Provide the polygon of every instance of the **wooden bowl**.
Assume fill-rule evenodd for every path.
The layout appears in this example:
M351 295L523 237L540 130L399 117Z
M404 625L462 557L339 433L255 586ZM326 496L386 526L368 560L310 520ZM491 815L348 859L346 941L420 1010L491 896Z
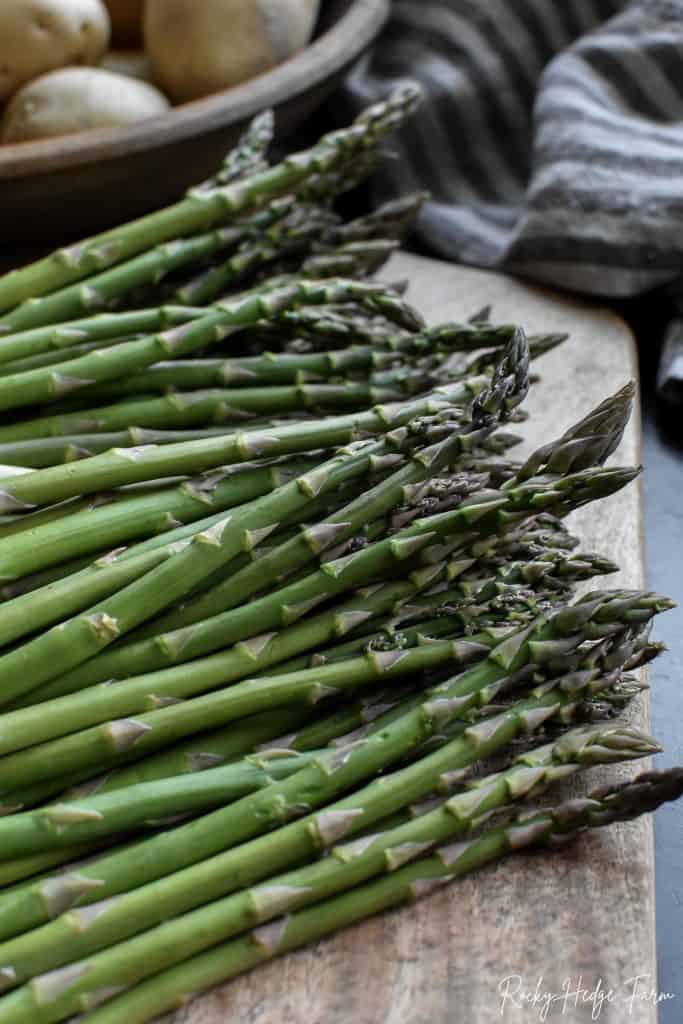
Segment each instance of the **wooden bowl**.
M192 185L214 173L247 121L263 108L276 108L278 134L282 137L294 130L318 107L348 69L373 41L388 16L389 0L325 0L315 41L294 58L242 85L178 107L165 114L128 128L106 129L34 142L0 146L0 260L17 262L26 251L91 233L171 202Z

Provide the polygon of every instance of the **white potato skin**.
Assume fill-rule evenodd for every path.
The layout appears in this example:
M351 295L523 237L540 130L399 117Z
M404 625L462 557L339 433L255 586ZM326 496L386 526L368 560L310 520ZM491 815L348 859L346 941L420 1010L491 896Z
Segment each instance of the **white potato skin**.
M6 109L2 123L2 141L6 143L21 142L91 130L97 128L128 125L163 113L171 106L166 98L156 87L129 77L104 70L88 68L68 68L46 74L28 84L13 97Z
M275 66L301 50L310 41L320 4L318 0L168 0L146 0L144 20L145 45L151 59L156 81L173 100L182 102L202 97L245 81Z
M0 103L9 98L25 83L49 71L69 65L96 65L109 45L110 22L107 10L101 0L0 0Z

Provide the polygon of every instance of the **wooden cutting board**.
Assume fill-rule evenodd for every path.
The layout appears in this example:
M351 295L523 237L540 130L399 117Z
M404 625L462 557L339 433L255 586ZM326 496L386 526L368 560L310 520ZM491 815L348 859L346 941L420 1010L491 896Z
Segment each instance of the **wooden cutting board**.
M529 993L558 995L545 1019L577 1024L597 1019L604 1024L653 1024L657 1014L650 1002L631 998L635 976L650 976L638 986L638 997L656 986L655 964L652 829L647 819L583 836L581 842L560 852L518 856L449 887L414 906L373 919L307 949L270 964L191 1003L169 1019L176 1024L368 1024L494 1024L532 1024L543 1019L543 1004L514 1006L511 998L519 983ZM557 435L604 397L638 373L634 341L627 327L613 314L507 278L402 254L393 261L385 277L411 280L409 298L433 321L465 318L492 302L495 320L519 322L530 331L570 331L571 340L536 364L544 382L532 389L527 405L532 417L524 427L529 449ZM585 550L597 550L619 562L623 570L606 585L636 587L643 585L640 488L633 485L623 493L575 515L571 526L583 537ZM623 464L638 464L640 428L637 410L615 461ZM646 709L643 704L629 712L632 720L645 725ZM582 784L600 785L601 773L592 770ZM612 779L638 768L608 771ZM503 984L509 996L503 1005Z

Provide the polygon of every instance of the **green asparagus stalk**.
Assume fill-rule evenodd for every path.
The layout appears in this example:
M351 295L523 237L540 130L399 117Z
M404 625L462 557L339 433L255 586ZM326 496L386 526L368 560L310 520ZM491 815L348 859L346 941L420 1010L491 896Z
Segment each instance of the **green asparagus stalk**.
M146 692L142 700L131 692L131 685L104 702L107 710L102 709L102 701L93 695L94 707L82 709L80 720L75 717L77 698L64 697L30 708L8 713L2 736L3 759L0 763L0 785L6 793L19 786L79 770L93 763L100 768L121 762L121 755L130 752L140 756L168 745L172 740L276 707L310 702L340 695L346 690L366 686L382 678L385 662L395 655L372 651L366 655L323 667L290 674L250 679L196 698L175 703L165 691L161 694ZM447 641L401 652L394 674L429 671L444 666L472 651L479 653L485 649L486 634L480 634L464 645ZM89 722L108 722L112 700L115 706L135 706L142 712L133 719L111 719L111 724L86 729ZM185 674L185 682L177 684L186 692L195 682L196 670ZM43 722L43 718L54 713L54 721ZM30 727L37 719L36 732L31 736ZM147 720L170 710L176 713Z
M138 635L158 636L163 632L171 632L212 617L235 606L258 589L263 589L261 583L278 579L283 573L296 567L300 563L284 561L289 552L296 550L296 545L287 544L269 553L260 560L259 573L254 570L240 571L230 578L210 589L206 595L188 603L176 612L168 613ZM449 565L448 570L451 579L466 569L472 562L488 553L494 541L489 538L484 541L475 540L471 547L458 553L455 563ZM515 549L510 557L530 559L544 553L536 549L532 551L528 546L521 550ZM553 540L545 532L539 539L546 548ZM609 566L605 564L605 571L609 571ZM496 549L501 547L499 540ZM467 497L466 491L461 497Z
M497 420L508 416L511 410L523 400L527 385L527 369L526 346L523 334L514 335L488 387L480 392L475 400L474 425L468 432L454 433L441 445L421 454L407 467L321 524L338 530L345 521L348 529L337 536L340 540L352 535L360 525L381 514L418 486L470 445L486 437ZM180 620L184 625L199 621L206 615L215 615L217 611L229 608L264 586L267 581L274 581L310 560L310 545L304 535L275 550L259 563L258 572L252 572L247 579L244 573L209 591L205 596L194 603L190 611L185 611ZM411 427L393 434L394 438L406 436L417 426L414 422ZM465 528L471 525L471 512L463 511L462 515ZM168 628L169 623L162 623L162 628ZM485 425L476 429L479 422Z
M8 310L27 299L35 299L87 277L105 267L110 267L152 247L178 237L205 230L214 224L232 218L243 212L266 204L274 197L290 192L305 182L312 174L332 172L336 165L374 147L384 135L394 130L416 108L420 92L412 85L397 91L387 101L365 110L350 128L325 135L311 150L287 156L280 164L232 184L211 191L195 190L175 205L66 248L0 279L0 310Z
M495 348L489 348L485 351L479 352L467 359L460 353L456 353L449 363L449 377L454 380L463 375L469 375L486 372L489 367L496 361L497 357ZM532 359L536 360L565 342L569 336L564 333L529 335L530 354Z
M354 156L346 158L342 157L332 171L312 174L296 188L296 198L303 203L315 203L329 207L343 194L357 187L374 171L377 165L377 147L371 147Z
M125 397L142 393L201 388L292 384L315 382L346 375L351 372L387 369L399 359L412 357L417 354L437 352L445 354L457 350L460 345L490 344L495 337L497 351L512 338L515 329L507 324L497 328L487 327L485 336L469 327L447 325L403 336L391 336L382 347L372 344L306 354L295 354L284 352L265 352L259 356L232 357L227 359L176 360L158 363L148 369L124 378L84 389L82 394L99 400ZM321 323L324 328L328 326L324 316Z
M391 239L378 239L370 241L349 242L332 250L314 253L301 263L301 274L315 278L320 278L341 276L350 277L365 277L377 272L399 248L399 242Z
M533 750L517 759L511 768L470 785L467 791L448 800L442 807L400 826L345 846L334 847L330 857L278 877L254 889L246 889L209 906L194 911L91 958L82 964L84 976L68 980L63 991L40 1000L40 979L4 1000L11 1020L23 1020L22 1013L31 1006L35 1019L46 1022L59 1021L83 1008L94 1006L106 999L106 990L126 988L242 931L349 889L375 876L387 873L420 857L432 847L468 833L480 817L539 792L549 784L579 772L582 768L644 757L660 748L643 733L621 727L571 731L559 742Z
M148 334L184 324L194 319L200 319L206 315L206 309L170 306L116 313L103 313L60 325L54 325L4 336L0 348L0 368L7 364L43 353L66 352L76 344L103 342L113 344L119 339L141 334Z
M652 645L643 644L637 641L617 644L613 649L613 653L601 656L601 662L608 666L618 666L623 665L635 668L644 663L650 656L647 648ZM387 722L393 721L396 713L388 712L375 721L370 727L373 730L382 729ZM79 791L79 795L87 794L101 791L101 780L96 780L93 786L89 785ZM46 797L58 791L61 786L57 779L57 786L47 786ZM404 707L409 710L416 707L416 701L403 702ZM36 803L35 793L27 797L27 803ZM313 730L308 739L319 738L319 732ZM222 750L226 753L230 753L229 744L226 748L224 738L222 744ZM207 767L207 761L202 757L200 766ZM237 748L232 739L232 753L236 753ZM197 761L194 757L191 761L194 767L198 767ZM20 800L25 799L14 794L14 800ZM194 752L188 749L186 754L190 755ZM209 763L216 763L213 761L209 758ZM311 749L309 743L306 749ZM302 734L301 741L305 738ZM144 774L141 778L147 778ZM251 722L256 720L247 720ZM300 741L297 745L301 745Z
M279 749L286 748L296 751L311 751L331 742L343 743L348 740L351 733L356 732L358 736L379 729L412 706L417 707L423 698L418 694L409 701L398 695L399 691L380 692L345 706L325 719L312 722L295 732L276 737L271 743L264 742L259 749L268 750L270 744ZM661 653L661 645L653 643L644 635L616 646L609 655L603 658L604 664L623 670L641 668ZM622 709L647 686L636 679L624 676L587 701L584 710L588 721L604 702L612 709ZM145 759L137 765L140 776L131 774L131 778L152 780L153 773L163 768L166 759L171 760L171 753ZM112 773L98 787L96 792L106 792L111 787L119 787L119 779L125 778L127 769ZM224 740L220 729L211 734L219 743ZM389 643L371 649L390 650ZM292 671L289 667L283 666L283 671ZM488 705L487 714L493 709Z
M174 546L195 534L214 527L225 517L222 512L163 533L130 549L115 549L91 562L86 558L83 566L68 574L33 590L29 589L0 606L0 636L5 643L18 639L90 606L95 602L121 589L167 558L178 549ZM226 569L228 575L235 574L249 562L264 556L263 546L259 545L251 551L246 552L230 562ZM304 512L313 511L320 506L321 500L313 500ZM15 701L11 706L22 705L22 701ZM283 470L272 470L279 474Z
M542 446L529 457L517 474L516 479L520 481L530 480L540 472L556 472L560 467L569 463L576 469L595 464L592 460L595 449L594 439L602 437L602 450L600 454L600 460L603 464L616 449L621 440L614 430L627 409L629 415L636 392L635 382L631 381L618 392L604 401L586 416L579 426L571 428L558 441ZM590 451L590 462L585 462L585 454Z
M39 470L61 466L115 450L137 449L141 446L149 445L162 446L170 444L184 444L224 437L227 427L207 427L183 430L157 430L132 427L124 431L44 438L27 441L12 442L0 446L0 465ZM267 428L272 421L254 421L250 422L250 429Z
M337 242L351 242L371 239L402 238L413 225L424 203L429 198L426 192L416 192L385 202L370 213L362 216L331 229L328 234L329 240Z
M583 580L617 571L618 567L610 561L599 556L583 554L569 559L559 556L539 562L512 564L497 578L468 580L465 574L458 576L460 582L443 592L438 585L430 596L417 596L397 605L391 616L382 623L372 620L353 630L348 641L278 665L265 671L266 675L321 665L358 654L364 650L411 646L429 639L457 633L462 636L494 623L498 619L522 621L519 609L511 614L507 606L497 616L496 605L487 603L501 596L528 604L529 614L540 611L535 589L530 592L524 586L517 595L514 588L521 580L538 588L550 583L552 595L557 595L554 585L557 576L562 580ZM452 574L449 566L447 577Z
M313 554L305 533L269 551L259 563L258 571L247 573L241 572L220 582L177 613L171 613L157 621L144 635L155 635L203 620L235 606L270 583L275 583L310 561ZM425 482L438 466L457 456L459 450L471 443L476 434L455 429L446 442L418 455L411 463L321 523L319 527L335 529L337 542L353 537L362 525L395 506L407 497L428 486ZM474 478L464 479L462 488L450 481L449 497L460 503L471 493L469 486ZM394 521L391 525L396 529L405 524ZM329 558L336 557L331 552Z
M180 676L188 683L193 678L193 687L207 690L235 678L233 671L243 672L244 661L233 653L206 658L206 654L270 630L276 631L273 641L265 644L251 667L251 671L265 667L277 660L284 660L324 642L329 635L327 623L320 633L276 632L291 621L298 608L303 615L323 600L382 575L394 562L397 552L410 551L412 557L417 555L417 538L422 534L432 545L441 530L464 530L468 541L478 531L492 532L518 515L524 518L539 499L539 490L523 485L522 504L511 503L502 509L498 500L464 506L458 510L418 522L403 533L407 546L393 540L380 542L350 557L326 565L318 572L249 604L215 616L211 619L121 647L58 679L33 694L36 700L48 700L111 678L138 677L127 685L126 692L131 695L139 685L146 692L153 681L154 687L176 685ZM584 471L552 484L558 505L566 511L594 498L612 492L634 478L634 471L602 470ZM202 658L189 669L168 669L165 675L162 666ZM546 481L541 490L546 496L551 488Z
M56 620L63 620L72 612L88 606L93 597L111 595L117 587L140 577L143 572L158 563L144 556L163 547L161 558L166 558L176 550L173 544L218 525L224 517L219 514L199 521L189 527L178 527L128 551L115 552L74 575L10 601L0 608L0 638L8 642ZM308 519L326 511L331 501L333 507L358 493L368 483L361 480L340 487L338 474L331 481L336 484L333 496L322 495L307 502L283 518L289 523ZM381 453L381 445L363 447L352 455L358 472L363 472L363 458L369 468L376 465L377 452ZM279 482L296 477L296 466L275 466L261 470L271 473L271 491ZM227 574L232 575L246 563L268 557L261 544L254 551L232 560ZM309 547L313 533L305 530L296 536L309 553L306 558L314 557L323 549L318 541L314 550ZM193 482L206 485L208 495L220 484L229 495L229 481L221 483L220 474L213 479ZM369 540L383 533L385 528L381 519L364 528ZM49 543L50 535L59 532L64 520L59 520L54 529L41 531L49 535L41 541ZM457 503L467 491L461 487L454 490L453 505ZM159 528L169 524L167 519L161 518ZM201 490L193 487L192 492L201 496ZM36 543L41 530L32 535ZM269 489L260 484L261 494ZM235 482L239 488L239 481L234 481L232 491L235 495ZM348 476L352 475L350 464Z
M308 479L296 479L239 508L209 529L193 535L188 547L171 554L170 558L84 614L64 622L0 658L0 671L7 680L2 689L3 700L12 700L79 664L185 594L243 550L249 551L278 527L283 518L306 508L312 497ZM331 490L367 472L372 465L371 446L362 446L360 452L343 453L319 468L323 477L320 491ZM307 536L315 551L323 550L335 537L330 537L327 543L309 532Z
M208 390L174 393L165 397L135 400L82 410L75 413L40 418L0 429L0 453L8 442L77 434L95 434L127 429L132 426L164 430L233 423L256 415L271 416L298 410L360 408L402 399L401 391L369 386L364 383L347 382L343 384L313 384Z
M272 385L278 386L343 380L348 378L348 374L393 366L399 357L389 353L383 353L368 346L357 347L307 355L267 352L260 356L209 359L179 360L160 362L138 374L85 390L83 395L98 401L132 397L142 394L166 393L172 390L185 390Z
M141 1024L187 1001L187 992L199 993L283 954L289 952L375 914L420 899L444 884L516 852L577 834L587 828L600 827L655 811L663 802L679 799L683 791L683 770L673 769L664 773L645 773L634 780L594 792L588 799L568 801L558 806L520 817L516 822L485 831L481 836L447 845L428 857L406 864L405 859L422 851L401 844L397 852L384 850L384 869L391 873L305 909L292 912L272 922L255 926L249 934L225 943L161 973L88 1014L89 1024L118 1024L119 1020ZM243 927L259 921L259 908L268 895L274 896L267 883L253 891L253 901ZM346 844L335 849L332 857L351 866L365 855L360 845ZM459 814L455 797L444 814ZM292 907L297 905L299 893L290 893ZM77 978L70 985L78 988Z
M243 719L239 728L213 729L177 744L172 748L112 772L62 790L60 801L72 802L86 796L123 790L128 787L206 770L235 761L273 745L284 746L272 743L288 731L302 729L314 718L318 722L317 710L293 706L289 708L279 708ZM376 699L371 695L363 700L357 700L352 706L355 713L349 720L348 732L365 721L366 710ZM325 745L325 737L344 735L345 722L334 735L324 729L316 730L315 741L305 745L291 747L297 752L311 751Z
M71 345L67 347L40 352L20 359L0 363L0 374L5 375L16 374L42 367L50 366L91 353L104 346L98 341L91 341ZM110 339L106 345L110 346L129 341L140 340L142 334L132 334Z
M256 457L268 457L348 444L360 436L384 433L399 427L419 416L437 413L450 405L466 402L477 383L471 379L466 386L440 389L438 399L429 397L360 413L274 428L263 434L257 431L232 433L221 438L182 445L151 446L121 452L113 451L65 468L57 467L5 479L0 494L0 512L10 513L117 486L178 475L193 474L231 463L251 460ZM485 387L489 381L481 377L479 387Z
M415 323L416 315L397 297L379 286L366 283L338 280L323 282L290 279L281 283L268 283L216 306L202 318L142 339L119 344L76 359L20 374L0 377L0 409L10 409L24 405L44 403L70 395L91 384L116 378L142 369L164 358L186 355L204 346L224 339L237 328L256 321L293 305L326 303L333 296L354 299L374 308L380 307L384 313L403 322Z
M293 207L289 214L269 229L259 232L256 238L244 241L233 255L225 261L197 275L176 290L175 296L178 301L195 305L206 305L216 299L229 293L260 269L290 252L305 254L314 240L322 235L336 220L325 208L299 205ZM345 276L357 276L351 272Z
M0 529L0 540L13 536L17 536L26 531L63 519L82 511L93 510L98 507L112 504L129 496L124 489L118 491L104 492L100 495L78 498L39 509L35 512L4 517ZM162 484L143 485L143 489L149 493L159 493L163 488Z
M159 676L139 677L124 688L112 688L96 695L57 699L45 707L31 708L6 715L3 733L3 750L16 750L0 760L0 791L11 792L14 788L95 765L100 768L121 763L133 750L136 757L158 749L184 736L280 705L315 702L382 679L435 668L486 654L491 642L490 630L464 641L443 641L406 651L370 652L363 657L281 676L253 678L189 701L169 704L168 699L207 689L207 669L224 668L226 656L213 658L213 665L194 663L171 685ZM628 591L592 596L592 600L553 614L548 630L558 629L566 637L565 620L573 624L583 616L590 621L596 631L607 611L638 625L672 605L654 595L631 595ZM507 646L527 648L525 630L512 633ZM99 720L108 724L84 728L87 723ZM61 735L61 739L39 742L43 737ZM500 678L500 670L488 668L494 675L493 682ZM572 633L566 645L570 647L575 641ZM265 645L277 643L270 635ZM76 706L83 705L77 720ZM118 716L134 713L135 719ZM243 652L232 653L233 660Z
M297 752L313 751L372 721L403 699L407 689L394 684L393 690L374 692L358 698L320 719L314 718L315 712L305 708L280 708L244 719L237 731L233 727L211 730L175 745L170 749L84 783L68 786L68 780L47 794L61 791L60 802L72 802L81 798L121 790L127 787L195 772L201 772L261 750L290 748ZM291 728L286 744L278 739Z
M90 277L86 284L76 283L37 301L31 299L3 318L3 332L12 334L50 325L54 325L111 309L115 302L136 287L159 283L166 275L186 266L200 262L240 243L249 232L247 225L215 229L207 233L166 242L132 259ZM281 216L280 210L273 210L272 217Z
M310 721L315 712L311 707L291 706L248 717L240 722L239 730L233 728L209 730L158 754L136 761L124 767L93 778L90 772L74 772L13 791L0 806L3 813L17 813L17 810L38 806L56 797L61 801L71 802L92 795L111 792L133 785L210 769L219 765L235 761L250 754L274 745L271 741L279 737L283 729L295 729ZM296 752L312 751L318 744L310 745Z
M74 862L85 856L100 852L103 844L84 844L83 846L64 850L58 850L0 863L0 889L6 889L29 878L36 882L39 876L46 875L51 869L67 863Z
M141 784L118 791L91 796L74 803L63 803L23 813L16 813L0 818L0 852L3 860L9 860L56 848L67 848L143 828L149 828L179 816L194 814L225 805L298 771L310 761L314 754L286 752L280 758L275 750L232 764L174 778Z
M117 546L140 537L156 537L182 524L203 523L209 513L218 513L259 498L318 465L317 459L301 458L226 467L151 493L119 492L119 500L100 505L97 495L92 504L51 522L39 522L22 533L0 538L0 574L6 577L20 577L104 548L110 550ZM183 538L175 534L152 543L153 547ZM9 606L0 606L0 622L9 610ZM137 547L128 553L133 555L148 549ZM26 517L28 524L36 514Z
M325 307L314 317L305 309L279 312L270 322L246 330L246 337L252 331L258 331L262 337L277 339L296 337L323 344L323 353L331 338L337 338L345 344L368 345L381 351L401 352L407 349L415 354L431 355L435 350L455 353L476 351L485 348L495 349L508 343L515 329L511 324L477 324L450 322L427 328L411 337L407 337L385 321L379 322L332 311Z
M219 186L233 183L251 174L265 169L267 152L274 138L275 122L273 110L266 110L252 118L235 147L227 154L222 166L214 176L196 187L210 191Z
M351 789L423 742L447 720L462 715L467 706L485 705L533 654L523 641L513 654L509 646L499 651L506 668L490 658L429 695L423 704L362 741L314 759L303 771L159 838L150 838L121 854L116 853L85 866L77 879L42 883L35 892L23 889L12 899L3 901L2 934L20 934L38 920L56 917L78 901L82 905L98 901L99 913L88 916L88 928L78 927L79 911L68 914L47 926L0 946L0 962L13 971L16 982L69 962L196 906L299 862L345 835L352 835L425 796L445 782L444 773L458 772L503 747L517 736L528 733L606 683L597 669L586 669L551 682L507 710L473 726L463 723L461 733L428 756L330 805L335 795ZM299 819L279 828L275 845L271 835L258 836L272 825L294 818ZM585 631L586 619L579 614L571 625ZM52 912L48 901L39 902L41 892L52 897ZM301 807L301 792L306 792L308 807ZM129 894L112 901L109 897L122 892ZM10 907L13 915L5 925L5 914ZM149 856L159 847L159 856Z

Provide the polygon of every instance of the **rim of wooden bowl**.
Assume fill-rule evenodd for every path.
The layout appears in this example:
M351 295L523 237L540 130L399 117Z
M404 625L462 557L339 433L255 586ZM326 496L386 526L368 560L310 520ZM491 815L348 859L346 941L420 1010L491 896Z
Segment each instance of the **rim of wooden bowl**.
M9 178L33 172L42 173L65 167L94 163L124 151L134 153L195 137L199 134L246 120L265 108L287 102L340 71L362 53L375 37L388 17L390 0L355 0L346 12L326 31L304 50L277 67L240 85L176 107L164 114L127 127L100 129L42 140L0 145L0 178Z

